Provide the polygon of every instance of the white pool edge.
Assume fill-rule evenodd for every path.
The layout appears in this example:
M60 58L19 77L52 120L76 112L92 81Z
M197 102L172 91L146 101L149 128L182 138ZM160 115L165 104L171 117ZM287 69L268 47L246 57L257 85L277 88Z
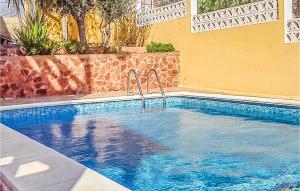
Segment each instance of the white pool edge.
M252 97L246 96L240 96L220 94L199 93L193 92L183 91L178 92L172 92L166 93L166 97L178 96L189 96L203 98L215 98L220 99L237 101L246 102L250 102L266 104L274 104L283 105L296 106L300 106L300 100L289 99L269 98ZM88 103L113 102L111 101L121 101L136 100L141 99L140 95L133 95L131 96L121 96L105 98L94 98L84 99L86 98L76 100L56 101L36 103L25 104L13 105L4 106L0 106L0 111L29 108L42 107L62 105L68 105ZM145 99L150 98L157 98L161 97L161 94L149 94L145 95Z
M24 135L0 123L1 148L0 159L0 171L2 183L8 187L9 191L39 191L37 190L53 191L57 190L62 191L70 191L68 190L77 191L85 190L94 191L130 191L130 190L108 178L103 176L95 171L86 167L81 164L58 152Z

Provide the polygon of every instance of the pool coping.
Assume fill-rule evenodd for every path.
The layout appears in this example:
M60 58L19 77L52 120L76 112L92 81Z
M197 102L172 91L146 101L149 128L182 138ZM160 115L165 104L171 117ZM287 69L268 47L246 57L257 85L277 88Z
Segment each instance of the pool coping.
M182 96L204 98L219 99L231 101L249 102L253 103L268 104L284 105L293 106L300 106L300 100L287 99L269 98L265 98L245 96L228 95L220 94L204 93L200 93L185 91L180 91L178 92L173 92L165 93L166 97L174 97L172 96L178 97ZM13 105L4 106L0 106L0 111L1 111L30 108L41 107L53 106L62 105L71 105L87 103L95 103L106 102L119 101L136 100L141 99L140 95L134 95L130 96L121 96L101 98L76 99L72 100L56 101L51 101L36 103L32 103ZM150 98L156 98L161 97L161 94L149 94L145 95L145 99Z
M45 173L44 179L39 172L37 176L33 175L28 182L34 186L28 189L33 191L42 189L47 191L62 190L103 190L108 191L112 190L117 191L128 191L128 189L110 179L109 179L71 159L46 146L41 144L22 134L0 123L1 148L0 157L0 184L2 182L12 191L26 191L27 189L23 189L28 181L25 177L20 179L16 178L16 172L20 166L34 161L42 161L42 164L47 166L54 165L50 171ZM300 100L296 100L264 98L218 94L199 93L184 91L174 92L166 93L166 97L175 97L180 96L204 98L219 99L231 101L237 101L254 103L283 105L296 106L300 106ZM75 100L59 101L35 103L4 106L0 106L0 111L51 106L90 103L133 100L141 99L139 95L134 95L132 96L123 96L104 98L98 98ZM11 164L3 165L3 160L9 157L14 157L14 160ZM162 96L159 94L150 94L145 96L145 98L157 98ZM74 172L80 172L73 177L65 178L71 175ZM48 180L54 180L49 186ZM25 153L23 148L29 149ZM21 149L16 146L22 146L22 149ZM66 173L71 170L72 173ZM51 160L47 159L48 156Z
M108 178L107 178L60 153L4 125L0 123L1 142L0 165L0 183L4 185L4 190L7 189L10 191L57 191L55 190L64 191L70 190L74 191L87 190L94 191L92 190L117 191L130 191L128 189Z

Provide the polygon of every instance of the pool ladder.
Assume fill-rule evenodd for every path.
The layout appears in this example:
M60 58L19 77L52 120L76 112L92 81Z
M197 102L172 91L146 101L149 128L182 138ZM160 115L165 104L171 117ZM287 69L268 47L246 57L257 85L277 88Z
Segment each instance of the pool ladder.
M133 73L135 77L138 89L141 96L142 104L142 109L145 109L145 100L143 92L141 86L141 84L137 76L137 73L135 69L130 69L127 76L127 95L130 95L130 74ZM149 94L150 90L149 92L150 86L149 88L150 82L149 80L152 72L154 73L160 89L162 95L163 103L163 109L167 108L166 107L166 99L164 91L159 78L158 75L157 71L154 69L150 69L147 75L147 94Z
M141 86L140 82L137 76L137 73L135 69L130 69L132 70L129 70L127 77L127 95L130 95L130 74L133 73L135 77L137 85L139 92L140 96L141 94L142 105L142 109L145 109L145 100L143 92Z
M147 94L149 94L149 89L150 89L149 87L150 83L149 79L152 71L154 73L160 89L161 95L162 93L163 105L163 109L167 108L166 107L166 99L165 94L163 89L159 78L158 75L157 71L154 69L150 69L147 76Z

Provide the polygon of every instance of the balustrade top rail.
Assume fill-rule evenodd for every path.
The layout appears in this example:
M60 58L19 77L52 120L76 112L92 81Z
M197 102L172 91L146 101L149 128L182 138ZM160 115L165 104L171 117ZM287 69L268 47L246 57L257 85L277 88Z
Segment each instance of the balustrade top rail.
M187 1L185 0L181 0L181 1L163 6L147 10L137 13L137 21L136 19L137 26L142 26L151 24L170 20L177 19L184 17L187 15Z

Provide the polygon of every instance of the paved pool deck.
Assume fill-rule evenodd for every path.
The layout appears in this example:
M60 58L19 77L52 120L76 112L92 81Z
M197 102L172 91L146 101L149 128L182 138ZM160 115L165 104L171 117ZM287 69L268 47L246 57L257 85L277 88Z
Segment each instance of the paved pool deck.
M5 126L0 123L0 182L4 191L57 191L128 191L128 189L103 176L98 173L59 153ZM58 96L35 98L2 100L0 110L6 110L55 105L87 103L134 99L139 99L140 95L124 96L126 92L113 92L115 93L103 94L77 95L75 96ZM166 89L166 96L186 96L216 98L252 102L268 103L300 106L300 100L292 99L278 99L238 96L197 92L183 91L180 89ZM160 97L160 94L150 94L145 97Z

